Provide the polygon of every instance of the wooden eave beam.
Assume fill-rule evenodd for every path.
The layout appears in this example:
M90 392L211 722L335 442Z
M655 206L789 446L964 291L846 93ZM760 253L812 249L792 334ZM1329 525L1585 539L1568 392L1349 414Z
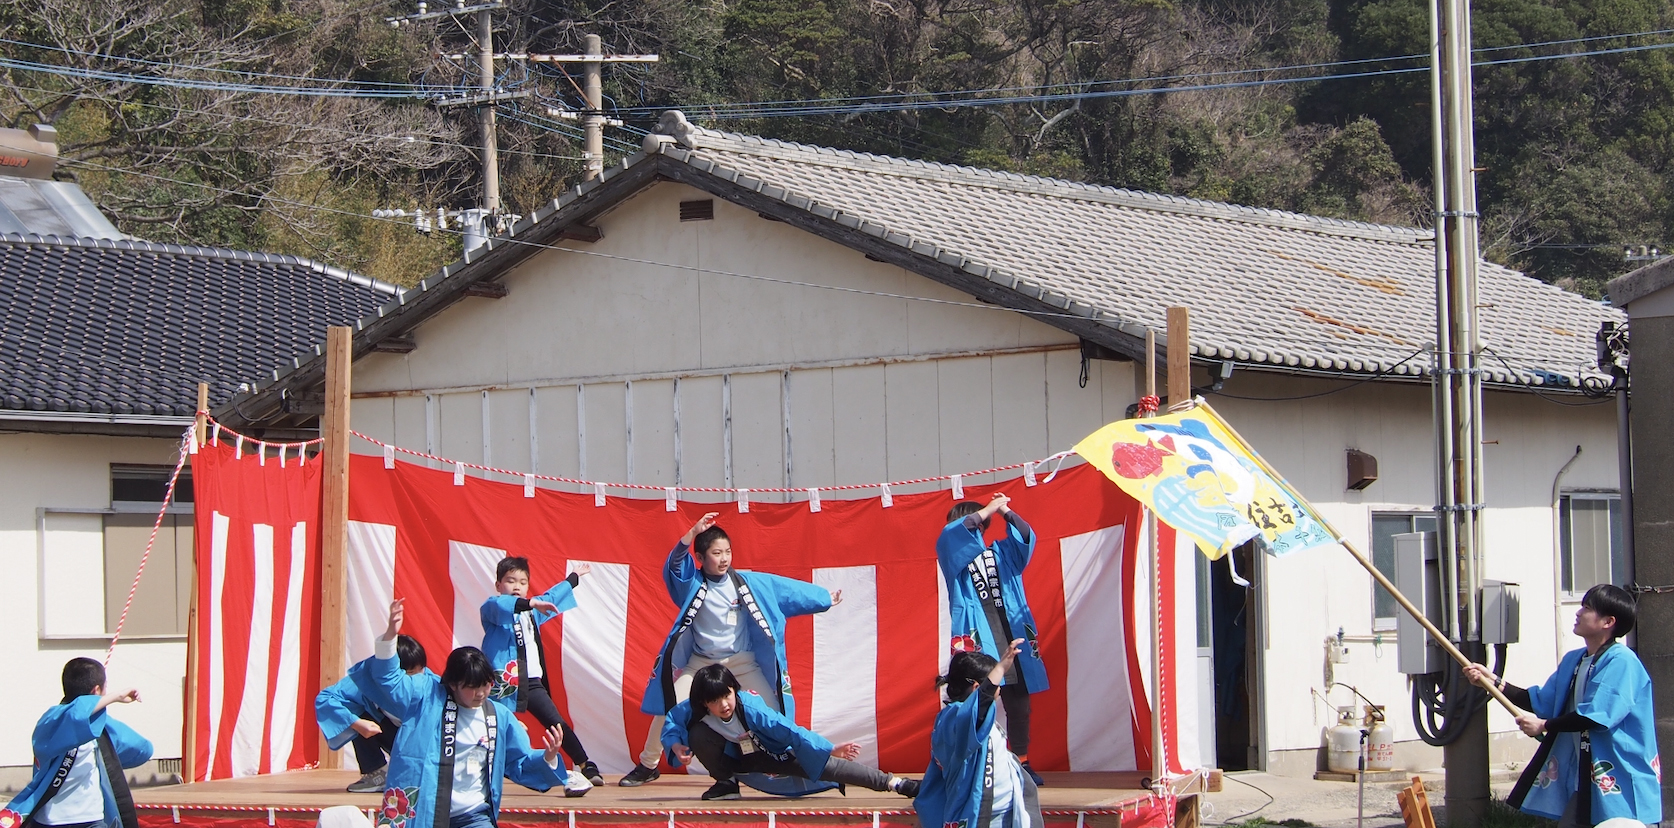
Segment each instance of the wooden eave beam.
M494 299L504 298L509 295L509 287L502 282L494 281L485 281L472 284L465 288L464 295L470 297Z

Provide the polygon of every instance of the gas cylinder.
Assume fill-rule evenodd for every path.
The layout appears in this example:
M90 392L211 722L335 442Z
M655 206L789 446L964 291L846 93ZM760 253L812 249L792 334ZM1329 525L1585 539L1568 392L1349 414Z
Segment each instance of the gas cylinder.
M1330 771L1349 773L1358 771L1361 746L1361 727L1355 716L1355 706L1338 707L1339 721L1329 729L1327 735L1327 766Z
M1394 730L1392 725L1387 722L1383 705L1367 705L1363 726L1369 730L1367 745L1367 759L1366 770L1371 771L1388 771L1394 769Z

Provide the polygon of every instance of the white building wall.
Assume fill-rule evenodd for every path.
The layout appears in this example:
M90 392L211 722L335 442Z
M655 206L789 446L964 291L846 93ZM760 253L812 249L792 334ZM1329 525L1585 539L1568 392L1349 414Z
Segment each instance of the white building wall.
M46 562L51 577L43 608L42 555L79 554L58 543L42 544L41 510L81 511L96 530L100 511L111 506L111 463L174 465L178 444L176 440L11 433L0 435L0 572L6 572L0 606L0 646L8 671L5 696L8 713L0 724L0 791L19 788L29 778L31 732L40 714L61 700L60 674L65 661L78 656L103 661L110 641L102 632L85 636L48 638L41 622L44 610L58 623L76 624L65 612L91 614L80 622L86 630L102 631L104 624L104 577L97 547L86 543L89 567L78 576ZM110 685L138 687L142 702L123 706L113 713L153 742L157 758L178 758L181 754L185 638L125 638L116 649L107 674Z
M1580 644L1569 632L1576 604L1556 605L1552 492L1555 475L1581 445L1584 453L1562 480L1562 488L1616 489L1615 419L1613 406L1564 406L1527 394L1496 392L1485 397L1487 497L1485 577L1521 584L1521 643L1509 647L1507 677L1521 686L1547 678L1563 650ZM1216 398L1214 404L1339 530L1369 556L1373 512L1427 512L1436 501L1429 386L1367 384L1327 397L1279 403ZM1416 740L1406 679L1397 671L1395 634L1373 631L1372 578L1347 554L1319 550L1266 561L1266 583L1262 596L1269 621L1264 650L1266 731L1268 753L1319 747L1322 729L1334 723L1334 711L1314 693L1325 693L1325 638L1343 628L1351 655L1348 664L1335 665L1334 677L1387 707L1399 740ZM1227 392L1244 396L1283 397L1314 394L1344 383L1250 374L1227 384ZM1369 452L1379 459L1379 480L1361 492L1345 490L1347 448ZM1515 724L1498 705L1491 705L1490 731L1515 732ZM1353 695L1341 687L1329 695L1334 704L1349 704Z
M649 485L773 488L871 483L977 470L1046 457L1120 414L1136 398L1132 363L1094 363L1087 388L1080 387L1076 339L1044 323L992 306L725 202L716 202L714 221L678 222L678 201L709 196L681 185L662 183L599 220L604 240L536 256L504 277L511 294L503 300L466 299L418 327L412 354L373 354L355 363L353 418L356 430L407 448L516 471Z

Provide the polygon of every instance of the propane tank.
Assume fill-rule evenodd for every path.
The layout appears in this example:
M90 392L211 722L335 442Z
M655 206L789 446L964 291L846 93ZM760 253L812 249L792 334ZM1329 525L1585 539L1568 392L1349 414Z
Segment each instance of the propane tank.
M1348 773L1359 771L1359 759L1361 748L1361 727L1355 716L1355 706L1338 707L1339 721L1329 729L1327 735L1327 766L1330 771Z
M1363 725L1369 732L1367 747L1367 759L1366 770L1371 771L1389 771L1394 769L1394 728L1386 719L1383 705L1368 705Z

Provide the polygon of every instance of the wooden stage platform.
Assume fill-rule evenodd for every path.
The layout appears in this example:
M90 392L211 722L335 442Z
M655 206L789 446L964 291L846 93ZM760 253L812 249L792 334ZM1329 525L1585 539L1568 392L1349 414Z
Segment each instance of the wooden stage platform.
M567 798L558 790L542 794L507 782L500 823L503 828L552 825L663 828L759 825L918 828L909 799L852 787L845 796L834 791L798 799L775 797L746 789L742 800L710 803L699 800L711 779L672 774L639 788L621 788L613 775L583 798ZM207 828L240 825L303 828L313 825L321 808L348 804L372 814L382 801L379 794L348 794L344 789L358 774L339 770L304 770L251 778L136 789L134 797L142 825L153 828L181 825ZM1204 786L1198 775L1176 781L1171 795L1159 795L1141 787L1142 773L1047 773L1039 797L1049 828L1167 828L1176 824L1176 809L1182 813L1180 824L1195 824L1195 807L1183 813Z

